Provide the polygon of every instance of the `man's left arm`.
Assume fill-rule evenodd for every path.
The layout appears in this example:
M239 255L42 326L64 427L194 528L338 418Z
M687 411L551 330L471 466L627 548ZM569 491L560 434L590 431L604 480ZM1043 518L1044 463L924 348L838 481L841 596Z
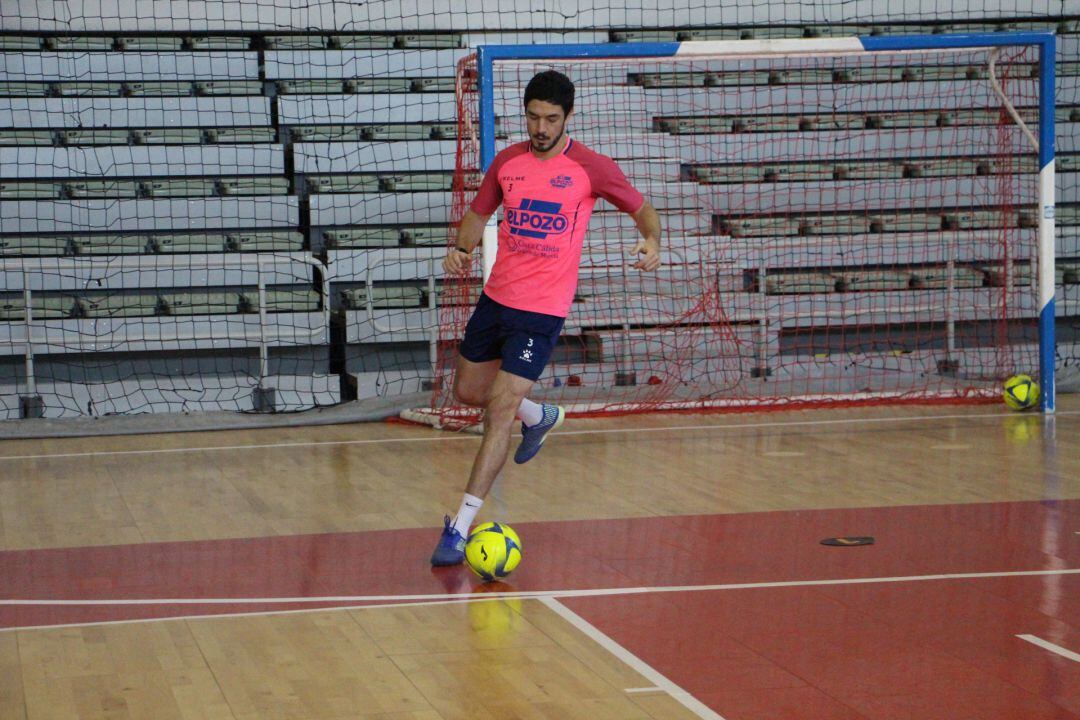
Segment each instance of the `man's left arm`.
M631 251L631 256L642 255L632 267L645 271L654 271L661 266L660 241L661 230L658 214L651 204L646 199L641 208L630 215L634 220L641 237Z

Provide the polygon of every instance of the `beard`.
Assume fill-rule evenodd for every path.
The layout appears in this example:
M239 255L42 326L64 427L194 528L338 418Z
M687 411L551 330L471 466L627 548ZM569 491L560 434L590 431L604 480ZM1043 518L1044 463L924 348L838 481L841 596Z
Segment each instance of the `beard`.
M564 128L555 138L549 141L540 139L536 136L530 136L530 138L533 150L539 153L545 153L553 149L561 139L565 132Z

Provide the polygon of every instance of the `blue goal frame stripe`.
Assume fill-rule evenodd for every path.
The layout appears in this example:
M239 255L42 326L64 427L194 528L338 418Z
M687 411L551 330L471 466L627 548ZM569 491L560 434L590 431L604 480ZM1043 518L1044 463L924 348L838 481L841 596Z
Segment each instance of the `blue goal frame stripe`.
M1055 35L1051 32L997 32L922 35L730 41L613 43L546 45L481 45L476 49L480 105L480 167L485 173L495 156L495 129L493 65L496 60L564 60L602 58L685 57L716 55L726 53L760 56L796 54L829 54L859 52L940 50L1016 46L1035 46L1039 48L1039 200L1038 204L1039 230L1040 287L1038 292L1040 349L1039 378L1042 385L1041 407L1044 412L1053 412L1055 405L1054 363L1055 359L1055 305L1053 279L1054 245L1054 198L1053 175L1055 120Z

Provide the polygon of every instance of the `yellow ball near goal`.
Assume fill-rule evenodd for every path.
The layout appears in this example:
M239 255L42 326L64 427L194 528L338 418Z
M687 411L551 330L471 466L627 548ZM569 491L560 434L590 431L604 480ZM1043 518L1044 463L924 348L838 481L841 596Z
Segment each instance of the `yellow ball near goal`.
M1015 410L1025 410L1035 406L1038 402L1040 391L1039 386L1029 375L1023 374L1011 376L1005 383L1003 389L1003 398L1006 405Z

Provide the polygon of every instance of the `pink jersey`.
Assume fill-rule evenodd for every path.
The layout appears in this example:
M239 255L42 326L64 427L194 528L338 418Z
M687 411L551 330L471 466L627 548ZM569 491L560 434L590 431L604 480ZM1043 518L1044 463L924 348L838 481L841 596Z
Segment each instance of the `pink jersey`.
M596 199L602 197L624 212L635 213L644 205L644 198L628 181L614 161L570 139L560 155L542 160L533 155L528 141L513 145L497 153L470 208L479 215L489 216L503 203L504 217L499 227L497 260L483 291L498 303L517 309L564 317L568 314L575 293L585 233Z

